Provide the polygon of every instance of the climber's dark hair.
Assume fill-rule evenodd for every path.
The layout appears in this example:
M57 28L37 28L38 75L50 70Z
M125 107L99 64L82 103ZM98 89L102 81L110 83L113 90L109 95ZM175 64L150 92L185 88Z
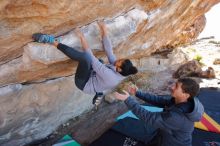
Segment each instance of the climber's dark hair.
M121 71L119 73L124 76L127 76L132 74L136 74L138 71L136 67L135 66L134 67L132 63L129 59L125 59L122 64L120 68L121 68Z

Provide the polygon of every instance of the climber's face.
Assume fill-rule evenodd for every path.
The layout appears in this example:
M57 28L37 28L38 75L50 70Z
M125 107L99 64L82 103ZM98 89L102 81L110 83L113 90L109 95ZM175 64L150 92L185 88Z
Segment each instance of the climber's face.
M115 64L116 70L117 72L121 72L121 66L122 66L125 59L118 59L117 61L116 59L114 66Z

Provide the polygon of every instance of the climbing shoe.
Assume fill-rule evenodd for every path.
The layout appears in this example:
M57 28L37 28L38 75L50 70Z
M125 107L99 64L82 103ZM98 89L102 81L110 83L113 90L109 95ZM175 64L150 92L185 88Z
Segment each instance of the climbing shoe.
M95 106L96 109L98 109L98 107L101 103L104 97L104 94L101 92L100 92L96 93L96 94L93 98L93 102L92 102Z
M45 34L41 33L36 33L32 35L32 39L37 42L42 43L51 43L51 44L55 41L55 37L52 35Z

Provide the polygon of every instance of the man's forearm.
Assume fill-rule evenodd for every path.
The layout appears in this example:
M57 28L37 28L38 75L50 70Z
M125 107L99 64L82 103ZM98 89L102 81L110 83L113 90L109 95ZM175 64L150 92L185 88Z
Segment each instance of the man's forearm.
M128 108L140 119L148 123L150 122L151 125L153 125L152 122L153 124L155 117L154 119L155 114L154 116L153 113L147 110L146 110L142 107L141 106L135 99L130 96L131 97L129 97L124 101Z
M151 103L149 104L155 105L160 107L164 107L165 105L169 105L171 103L171 99L169 98L165 98L165 96L159 96L145 92L143 92L139 90L138 90L135 95L137 97L145 101L146 102Z
M116 56L114 54L112 49L112 45L108 37L106 35L103 39L103 41L104 49L110 63L110 64L114 64L116 60Z
M102 38L102 39L108 35L107 32L107 30L102 30L101 34Z

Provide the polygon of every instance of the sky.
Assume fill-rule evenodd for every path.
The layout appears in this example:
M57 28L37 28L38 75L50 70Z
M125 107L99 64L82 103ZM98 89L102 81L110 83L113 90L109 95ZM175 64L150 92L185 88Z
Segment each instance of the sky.
M207 20L206 21L206 25L204 29L201 34L200 34L198 38L213 36L215 36L216 40L219 40L220 42L220 18L219 20L220 16L220 3L218 3L218 4L211 8L205 15Z

